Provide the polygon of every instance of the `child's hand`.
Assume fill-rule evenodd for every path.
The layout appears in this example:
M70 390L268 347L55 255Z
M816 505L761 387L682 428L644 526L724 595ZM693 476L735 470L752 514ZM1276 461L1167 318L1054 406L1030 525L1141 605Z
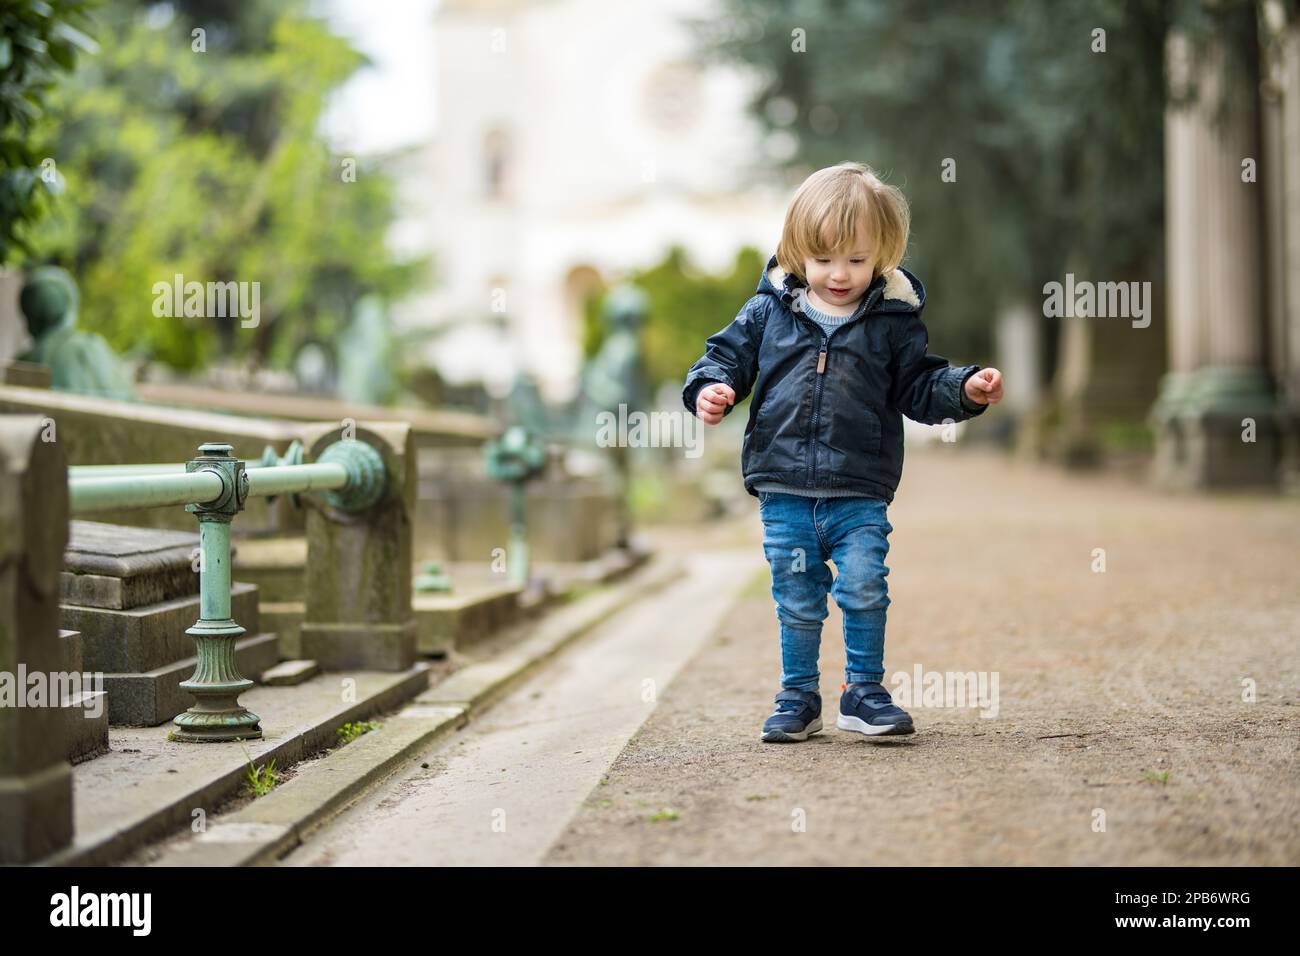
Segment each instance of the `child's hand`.
M970 400L979 404L994 404L1001 400L1003 393L1001 372L994 368L984 368L970 376L966 381L964 386L965 394Z
M731 387L723 383L717 382L702 388L698 394L696 411L697 417L708 424L717 424L723 420L726 406L734 404L735 400L735 392Z

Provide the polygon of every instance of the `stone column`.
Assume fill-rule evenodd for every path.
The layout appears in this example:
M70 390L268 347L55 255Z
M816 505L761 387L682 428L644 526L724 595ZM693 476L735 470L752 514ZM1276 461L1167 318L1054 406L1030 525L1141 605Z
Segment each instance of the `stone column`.
M69 844L73 836L71 768L66 758L66 730L54 675L62 669L59 636L60 574L69 525L66 458L59 442L46 440L45 420L35 416L0 416L0 865L35 861ZM44 682L44 700L36 697L36 686Z
M1226 66L1225 49L1219 44L1196 52L1184 35L1170 36L1167 51L1171 88L1175 101L1193 87L1199 91L1194 105L1172 105L1166 112L1166 162L1169 350L1170 366L1151 414L1156 436L1155 480L1175 487L1236 487L1277 482L1279 452L1278 421L1271 377L1265 361L1266 325L1261 237L1262 183L1243 179L1243 161L1261 162L1255 82Z
M1300 152L1300 21L1288 23L1281 0L1267 0L1262 4L1261 95L1263 150L1261 180L1265 190L1265 230L1271 370L1278 385L1282 419L1282 480L1287 491L1300 494L1300 167L1294 159Z
M382 499L362 512L349 512L333 505L329 493L308 495L307 537L308 549L305 572L305 616L301 631L301 656L316 660L323 669L407 670L415 663L416 624L411 601L413 580L412 535L417 485L414 447L409 423L369 423L363 427L349 423L347 427L321 426L306 429L304 444L311 449L307 459L315 462L327 447L346 438L369 444L381 454L386 469L385 490Z

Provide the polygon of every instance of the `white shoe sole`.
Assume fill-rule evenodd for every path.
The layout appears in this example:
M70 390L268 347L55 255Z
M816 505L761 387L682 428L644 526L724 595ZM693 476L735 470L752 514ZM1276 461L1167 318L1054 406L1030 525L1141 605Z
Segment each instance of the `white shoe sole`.
M773 742L792 741L801 742L806 740L813 734L819 732L823 729L822 719L818 717L809 723L803 732L789 732L775 731L765 732L761 739L765 742Z
M836 725L838 729L860 733L869 736L902 735L915 733L913 725L909 723L901 725L870 725L858 717L840 714L837 719Z

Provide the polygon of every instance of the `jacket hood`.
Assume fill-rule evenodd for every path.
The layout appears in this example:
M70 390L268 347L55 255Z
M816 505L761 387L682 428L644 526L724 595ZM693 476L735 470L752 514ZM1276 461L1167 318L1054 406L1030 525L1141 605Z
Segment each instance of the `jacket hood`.
M920 280L901 266L877 277L867 290L868 310L907 312L919 312L925 303L925 290ZM800 291L806 289L806 285L794 275L786 273L778 266L776 256L772 255L758 284L757 293L773 295L788 307L793 307Z

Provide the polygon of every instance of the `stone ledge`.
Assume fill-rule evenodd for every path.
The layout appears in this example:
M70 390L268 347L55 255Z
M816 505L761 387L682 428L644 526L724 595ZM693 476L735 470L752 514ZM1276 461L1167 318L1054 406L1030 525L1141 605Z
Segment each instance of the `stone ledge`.
M150 866L243 866L268 863L294 849L316 829L343 810L372 785L387 777L408 758L433 742L467 723L465 707L420 707L416 705L384 720L383 726L305 766L291 781L208 826L207 830L193 838L176 841L157 858L149 861Z
M231 744L188 744L166 740L166 727L112 729L110 753L72 768L74 799L74 843L40 862L46 866L113 864L148 842L191 824L196 810L213 816L220 805L241 792L249 759L262 766L274 758L282 769L334 744L338 727L399 706L428 686L428 663L421 663L402 673L348 672L324 674L296 687L255 688L241 695L241 702L260 717L265 736L260 740ZM355 695L355 702L342 700L349 687Z
M534 667L548 659L629 603L650 596L682 576L685 572L680 562L665 557L648 562L616 583L598 586L589 594L571 603L557 606L541 619L525 621L498 639L474 649L469 662L415 699L416 704L443 705L466 704L474 713L488 705Z
M333 754L305 766L281 788L216 821L209 820L207 833L194 837L181 835L161 849L161 855L147 861L152 866L228 866L268 864L300 845L306 837L444 735L459 728L521 678L632 601L652 595L685 574L680 562L659 558L614 586L605 586L571 604L561 606L541 621L522 622L495 640L475 647L465 666L413 698L401 712L385 720L382 730L369 733Z

